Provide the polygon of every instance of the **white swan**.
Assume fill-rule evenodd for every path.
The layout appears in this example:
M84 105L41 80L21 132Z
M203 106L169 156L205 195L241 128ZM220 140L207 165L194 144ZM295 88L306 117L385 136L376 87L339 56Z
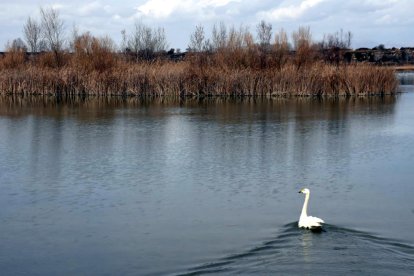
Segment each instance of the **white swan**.
M299 228L303 228L313 230L321 230L322 228L322 223L324 223L325 222L321 219L316 217L310 216L307 215L307 208L310 194L310 190L306 188L299 190L299 193L301 193L305 194L305 199L302 210L299 220L298 225Z

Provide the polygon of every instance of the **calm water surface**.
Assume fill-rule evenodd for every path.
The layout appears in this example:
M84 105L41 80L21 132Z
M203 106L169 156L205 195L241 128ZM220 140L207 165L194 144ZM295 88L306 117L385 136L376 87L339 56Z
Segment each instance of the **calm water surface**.
M414 268L414 97L413 74L405 74L400 90L405 92L396 97L329 100L297 99L179 101L127 99L61 99L42 97L22 98L0 97L0 269L3 275L85 275L242 274L259 274L412 275ZM302 186L311 188L310 214L323 218L327 223L324 233L316 234L298 229L296 225L303 202L303 196L297 193Z

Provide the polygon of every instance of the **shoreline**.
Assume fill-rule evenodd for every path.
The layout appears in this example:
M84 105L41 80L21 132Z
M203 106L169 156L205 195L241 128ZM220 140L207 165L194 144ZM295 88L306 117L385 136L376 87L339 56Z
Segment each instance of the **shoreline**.
M299 67L293 63L284 65L278 69L274 68L255 69L250 67L244 68L231 67L226 65L219 66L212 63L207 65L194 63L190 60L177 63L171 62L149 63L118 63L104 71L89 70L80 70L74 66L67 66L59 68L39 68L30 64L26 64L18 68L0 70L0 94L20 94L27 95L31 94L52 95L100 95L137 96L178 96L182 97L191 96L279 96L283 97L298 96L348 96L371 95L384 95L397 93L397 81L394 68L360 64L354 65L333 65L317 62Z
M398 72L409 71L413 71L414 73L414 64L409 64L407 65L403 65L393 66L393 69Z

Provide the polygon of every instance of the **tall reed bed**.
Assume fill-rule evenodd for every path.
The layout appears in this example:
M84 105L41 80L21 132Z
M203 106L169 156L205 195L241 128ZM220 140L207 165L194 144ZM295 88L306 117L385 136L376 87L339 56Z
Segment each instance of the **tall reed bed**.
M299 68L294 63L288 63L279 68L235 68L228 66L217 66L213 64L198 66L189 61L176 62L164 61L148 63L132 63L117 61L114 65L104 70L83 70L78 67L69 64L62 67L40 67L30 63L9 68L0 68L0 93L21 94L62 94L121 95L167 95L184 96L193 95L197 96L218 95L260 96L268 95L281 96L307 96L316 95L320 96L357 95L381 95L395 93L397 85L394 71L389 68L361 64L349 65L332 65L321 62L315 62L308 66Z

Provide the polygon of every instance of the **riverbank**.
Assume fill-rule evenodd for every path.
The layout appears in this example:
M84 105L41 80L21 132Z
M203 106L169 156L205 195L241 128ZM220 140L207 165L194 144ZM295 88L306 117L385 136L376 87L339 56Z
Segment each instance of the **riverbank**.
M397 66L393 66L393 69L396 71L414 71L414 65L410 64L408 65L403 65Z

